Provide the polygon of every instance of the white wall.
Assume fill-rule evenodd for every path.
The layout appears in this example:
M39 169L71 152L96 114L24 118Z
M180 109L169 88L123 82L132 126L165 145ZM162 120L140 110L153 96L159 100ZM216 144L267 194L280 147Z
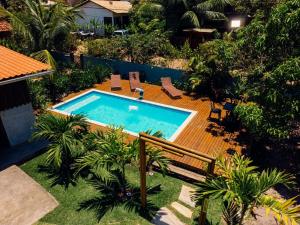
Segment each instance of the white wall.
M80 11L83 18L78 18L75 22L79 25L84 25L89 24L90 21L94 19L100 23L104 23L104 17L112 17L113 19L113 13L110 11L106 9L102 8L96 4L92 2L89 2L80 7ZM98 35L104 35L104 29L99 29L97 32Z
M32 133L32 129L35 119L32 106L30 102L28 104L15 107L4 111L0 111L0 116L5 130L9 141L11 146L17 145L25 142L30 138Z

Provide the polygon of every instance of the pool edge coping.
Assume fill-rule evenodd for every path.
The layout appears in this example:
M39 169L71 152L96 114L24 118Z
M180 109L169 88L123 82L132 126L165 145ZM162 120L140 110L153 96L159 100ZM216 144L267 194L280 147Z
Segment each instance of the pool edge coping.
M192 120L198 112L197 111L183 108L169 105L147 100L131 97L128 96L101 90L95 89L94 88L73 97L67 100L54 105L48 108L47 110L69 116L73 114L69 113L56 109L58 107L90 93L93 92L97 92L110 95L119 97L150 104L155 105L166 108L169 108L181 111L189 112L190 114L184 121L176 130L172 136L168 139L165 139L171 142L175 141L176 139L179 135L186 127ZM109 127L110 125L93 120L89 119L86 117L84 118L90 123L105 127ZM133 136L138 137L139 137L139 133L137 133L123 129L124 132Z

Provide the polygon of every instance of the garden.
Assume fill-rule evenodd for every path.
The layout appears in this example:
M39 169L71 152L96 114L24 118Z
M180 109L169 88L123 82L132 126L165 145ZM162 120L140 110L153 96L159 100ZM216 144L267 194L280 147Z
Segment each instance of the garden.
M68 7L61 3L46 8L39 0L24 0L22 4L17 4L15 0L7 0L7 8L0 7L0 16L9 21L13 28L13 32L9 38L0 39L0 44L50 64L55 71L51 76L29 80L28 85L37 120L33 139L45 139L49 141L49 145L41 155L23 164L21 168L50 192L59 201L60 206L41 220L42 223L59 224L109 224L113 223L130 224L148 224L159 208L169 205L177 199L182 185L187 184L196 189L194 196L197 205L193 219L189 220L178 215L185 223L192 224L196 222L203 198L209 198L209 206L207 222L211 224L242 224L249 218L256 207L262 206L271 211L281 224L299 224L299 200L295 196L299 195L300 171L299 163L300 113L300 6L299 0L255 1L247 2L238 0L174 1L149 0L140 2L132 1L133 7L129 15L130 21L127 28L131 34L125 37L99 37L81 40L71 34L79 28L75 22L80 13L77 7ZM108 131L90 131L88 122L81 116L60 117L46 112L49 106L61 101L68 94L85 90L105 81L115 69L105 64L89 64L83 65L62 62L54 57L55 52L82 54L105 59L112 59L128 62L180 69L184 75L173 84L196 100L205 97L219 104L229 100L236 106L229 120L222 121L221 125L234 131L243 131L243 141L247 147L244 152L246 156L233 155L227 159L221 157L217 162L216 176L208 177L206 182L195 182L191 184L176 177L169 176L167 172L170 162L159 148L147 148L147 156L149 207L148 211L142 211L139 199L139 189L138 140L127 142L121 127L113 127ZM217 28L214 38L192 48L188 40L180 44L173 41L182 34L182 30L188 28L207 28ZM224 31L222 24L227 23L232 12L241 15L247 15L248 21L241 27ZM266 193L271 187L284 195L284 199L277 199ZM159 165L152 177L152 162ZM146 131L155 136L161 137L160 132Z

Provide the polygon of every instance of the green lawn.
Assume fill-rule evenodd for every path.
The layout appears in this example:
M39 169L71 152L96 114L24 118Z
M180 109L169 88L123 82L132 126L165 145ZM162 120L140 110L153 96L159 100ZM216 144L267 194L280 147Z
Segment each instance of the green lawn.
M92 198L97 194L93 187L83 179L80 178L76 186L70 186L67 190L62 186L58 186L51 187L51 181L47 179L47 175L44 173L38 172L38 165L42 165L45 158L45 154L34 158L34 159L23 164L21 167L24 171L32 177L52 194L56 198L60 205L52 212L40 220L40 224L72 225L84 225L107 224L114 224L131 225L138 224L142 225L147 224L151 224L147 220L138 215L133 212L129 212L122 208L116 208L112 211L108 212L100 221L97 220L95 212L91 210L79 210L79 204L85 200ZM167 206L178 199L182 184L192 185L186 183L181 180L168 176L164 177L159 173L155 173L153 177L148 177L147 184L148 186L161 184L162 192L150 197L151 201L158 207ZM212 220L214 224L219 221L221 210L220 205L218 201L210 201L208 220ZM127 177L130 182L138 184L139 180L139 174L137 169L133 167L127 167ZM191 224L191 221L183 221Z

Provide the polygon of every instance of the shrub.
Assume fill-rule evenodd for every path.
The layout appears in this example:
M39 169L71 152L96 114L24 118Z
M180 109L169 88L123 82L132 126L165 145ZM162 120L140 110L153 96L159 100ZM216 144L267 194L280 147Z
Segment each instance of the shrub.
M97 83L101 83L106 80L105 79L109 77L112 72L112 68L108 66L104 65L94 65L88 64L86 68L87 71L88 69L88 73L89 73L93 76L94 76Z
M124 40L121 40L123 39L119 37L115 37L110 39L106 38L93 40L88 41L87 44L88 54L91 55L95 56L99 56L103 58L109 58L122 59L126 53L126 49L124 46Z
M71 91L77 91L75 92L82 90L93 87L96 82L96 77L91 73L87 70L73 69L72 73L70 76L70 85Z
M47 90L47 93L50 99L54 102L58 99L62 98L64 95L68 94L70 90L69 85L70 87L70 81L69 76L62 72L57 72L50 76L43 78L44 86Z
M40 81L42 80L34 79L30 79L32 80L28 80L27 83L29 91L31 98L32 105L34 109L45 109L49 100L47 95L47 91L45 87L44 86L43 82Z

